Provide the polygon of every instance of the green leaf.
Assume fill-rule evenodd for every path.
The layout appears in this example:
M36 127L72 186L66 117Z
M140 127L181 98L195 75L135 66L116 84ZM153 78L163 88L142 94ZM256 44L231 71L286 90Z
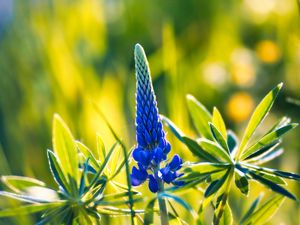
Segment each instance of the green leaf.
M235 169L235 182L236 186L241 192L243 194L247 196L249 191L249 185L248 180L245 174L241 171L237 169Z
M183 141L192 153L200 158L205 160L207 161L214 162L218 162L218 160L211 154L206 151L204 151L202 147L194 140L188 137L185 136L181 138Z
M60 164L60 163L57 158L55 154L50 150L48 150L47 153L48 160L50 168L52 174L54 179L58 185L62 187L67 193L71 193L71 189L70 186L67 181L65 176L62 171Z
M97 134L97 153L96 155L97 159L101 162L103 162L106 156L106 151L104 143L100 135L101 134Z
M192 169L194 172L198 172L202 174L205 173L209 173L222 170L226 168L231 165L228 163L223 163L225 164L219 163L201 162L197 163L187 163L183 164L183 167L187 167Z
M179 140L183 142L182 136L183 138L185 135L171 120L166 117L162 115L161 114L161 118L170 129L173 133Z
M284 150L281 148L275 150L270 152L266 152L266 154L263 154L258 157L254 158L252 158L249 160L246 161L249 162L250 162L254 164L255 165L260 165L270 161L273 160L273 159L278 157L283 154Z
M60 202L56 202L52 203L36 204L21 206L20 206L12 208L6 209L0 211L0 215L1 219L3 217L17 216L26 215L30 214L35 213L53 208L61 206L64 203Z
M170 193L163 192L161 193L159 193L158 198L167 198L172 200L176 202L182 206L188 211L195 217L198 215L196 213L191 206L182 199L177 196L169 194Z
M228 204L227 202L224 208L224 211L220 220L219 225L232 225L233 223L233 218L231 209Z
M228 148L226 139L224 137L218 129L211 123L209 123L209 124L211 131L212 134L216 142L229 154L230 154L229 148Z
M144 216L144 225L148 225L152 224L154 220L153 221L154 211L154 206L157 199L158 198L154 198L150 200L146 207L145 213Z
M197 102L196 98L191 95L187 95L187 102L188 108L192 118L194 124L198 132L201 136L206 138L212 140L212 138L208 124L208 122L212 122L212 117L208 110L198 101Z
M233 131L229 130L228 129L227 136L227 142L229 150L233 158L235 152L236 152L239 142L237 137Z
M17 193L21 193L25 191L26 191L27 188L37 186L44 187L46 186L45 183L39 180L32 178L20 176L2 176L1 179L4 184L13 191Z
M251 155L253 153L259 150L263 147L270 144L275 141L279 138L284 134L290 130L296 127L299 124L294 123L292 124L288 124L279 128L278 128L262 137L262 138L253 145L244 151L241 157L241 159L244 159Z
M253 165L246 163L242 163L245 167L259 171L265 172L268 173L279 176L284 178L296 180L300 180L300 175L298 174L278 170L269 168L261 167L254 165Z
M260 196L253 201L253 202L245 214L242 218L240 224L243 224L244 221L251 216L257 207L260 201L261 201L262 195L261 193Z
M65 123L59 115L55 113L53 121L53 144L54 152L59 159L61 163L61 167L64 174L67 179L69 184L71 184L72 192L73 194L77 191L79 180L78 182L79 177L78 168L79 163L76 145L73 137L69 129Z
M237 158L239 158L241 153L244 151L251 137L254 133L257 128L264 119L270 110L278 94L278 93L282 87L282 83L280 83L266 95L256 108L250 119L241 142L240 147L238 151Z
M270 220L280 207L284 200L284 196L278 195L274 197L273 197L250 216L240 224L245 225L260 225L264 224L269 220Z
M275 192L276 192L289 198L293 200L297 200L295 196L285 189L279 185L269 180L264 178L264 177L258 175L251 171L249 173L252 177L254 179L263 184Z
M206 198L217 192L223 185L228 177L229 173L230 173L231 169L228 169L225 175L223 176L218 180L214 181L209 185L204 194L205 199Z
M219 146L219 145L212 141L203 138L199 138L201 139L198 139L198 143L202 149L203 149L208 153L214 157L215 157L218 159L224 160L227 162L232 162L231 158L226 150L225 150Z
M39 198L32 196L24 194L17 194L9 192L4 191L0 191L0 196L9 197L7 198L17 199L15 200L31 203L45 203L54 202L51 200L46 199L48 198Z
M212 122L217 129L218 130L219 130L222 135L224 139L227 139L227 135L225 122L224 121L220 113L216 107L214 107L213 111Z
M80 152L84 155L85 159L90 159L90 162L94 169L95 167L95 169L99 168L99 164L96 159L94 155L90 149L85 145L81 142L80 141L76 141L77 148L78 148Z

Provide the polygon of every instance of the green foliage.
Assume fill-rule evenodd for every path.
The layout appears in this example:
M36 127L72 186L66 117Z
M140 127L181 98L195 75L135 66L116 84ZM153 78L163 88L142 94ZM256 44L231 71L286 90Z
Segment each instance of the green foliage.
M53 121L53 142L54 152L48 149L47 153L50 169L53 177L56 182L58 187L57 191L47 187L43 182L32 178L13 176L3 176L2 181L12 192L1 191L0 196L18 200L28 204L0 210L0 217L6 217L36 213L42 213L41 219L37 224L46 224L50 223L57 224L99 224L102 215L132 215L132 210L126 209L127 205L139 200L139 192L117 188L113 194L104 193L107 185L121 170L125 163L125 158L121 162L115 161L112 165L114 169L108 168L109 163L111 162L113 153L116 151L119 142L116 142L106 154L103 142L98 138L97 152L99 152L96 159L91 151L81 142L75 141L69 129L62 119L56 114ZM133 213L144 213L140 209ZM110 176L106 175L110 171Z
M297 126L297 123L291 123L289 119L285 117L277 122L269 131L255 141L251 140L257 128L265 118L270 110L283 84L279 84L264 97L255 110L248 124L240 144L235 134L231 131L227 131L225 123L221 115L215 107L212 116L206 108L192 96L188 94L187 101L188 107L193 121L197 131L202 138L193 139L187 136L171 121L165 117L163 119L170 129L180 141L184 143L193 154L206 162L187 163L184 167L185 175L180 179L192 186L201 185L205 187L204 197L207 199L206 202L212 202L215 206L213 222L215 225L220 224L231 224L232 222L228 197L232 183L239 189L241 193L247 196L249 192L249 182L256 181L280 195L267 203L254 213L252 213L255 207L249 211L243 224L262 224L262 221L267 221L273 214L279 206L284 196L296 201L296 197L282 186L286 184L285 179L299 180L300 175L260 166L260 165L269 161L279 156L283 151L279 146L281 142L281 136ZM200 183L193 183L193 179L202 178ZM205 206L201 205L200 216L205 208ZM202 182L206 181L207 185Z

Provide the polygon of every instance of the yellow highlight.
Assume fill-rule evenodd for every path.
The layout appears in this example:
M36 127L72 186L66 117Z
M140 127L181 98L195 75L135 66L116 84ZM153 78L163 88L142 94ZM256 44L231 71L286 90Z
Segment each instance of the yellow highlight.
M252 97L248 94L244 92L238 92L231 96L227 105L226 112L229 118L236 122L241 122L247 119L253 110L254 108L254 102Z
M268 40L264 40L264 41L259 42L256 47L256 53L259 59L262 61L266 63L271 63L269 64L275 63L279 60L281 55L280 50L277 44L272 41Z

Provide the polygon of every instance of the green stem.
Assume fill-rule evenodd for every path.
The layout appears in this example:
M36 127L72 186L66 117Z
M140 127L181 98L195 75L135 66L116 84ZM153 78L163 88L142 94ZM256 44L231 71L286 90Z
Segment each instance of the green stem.
M159 171L159 166L154 172L157 181L158 179L159 183L159 190L157 194L158 198L159 208L160 211L161 225L169 225L168 214L167 206L166 203L165 199L160 196L161 195L159 194L164 192L164 182L158 178L157 173L158 169Z
M160 212L161 221L161 225L169 225L168 217L168 213L165 199L163 198L158 197L159 206Z

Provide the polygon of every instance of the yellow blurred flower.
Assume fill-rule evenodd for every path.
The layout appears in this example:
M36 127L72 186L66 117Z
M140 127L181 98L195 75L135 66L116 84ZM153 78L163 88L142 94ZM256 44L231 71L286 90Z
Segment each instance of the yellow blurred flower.
M237 85L240 86L248 87L253 85L256 79L256 71L254 63L253 56L252 52L249 49L241 47L243 48L238 48L234 50L231 56L231 66L230 70L232 82Z
M231 96L229 100L226 108L226 112L229 118L234 121L237 122L241 122L247 119L252 111L254 107L254 102L252 97L248 94L244 92L237 92Z
M281 55L280 50L277 44L274 42L270 40L264 40L260 42L259 42L256 47L256 53L259 59L264 62L267 63L274 63L278 61Z

